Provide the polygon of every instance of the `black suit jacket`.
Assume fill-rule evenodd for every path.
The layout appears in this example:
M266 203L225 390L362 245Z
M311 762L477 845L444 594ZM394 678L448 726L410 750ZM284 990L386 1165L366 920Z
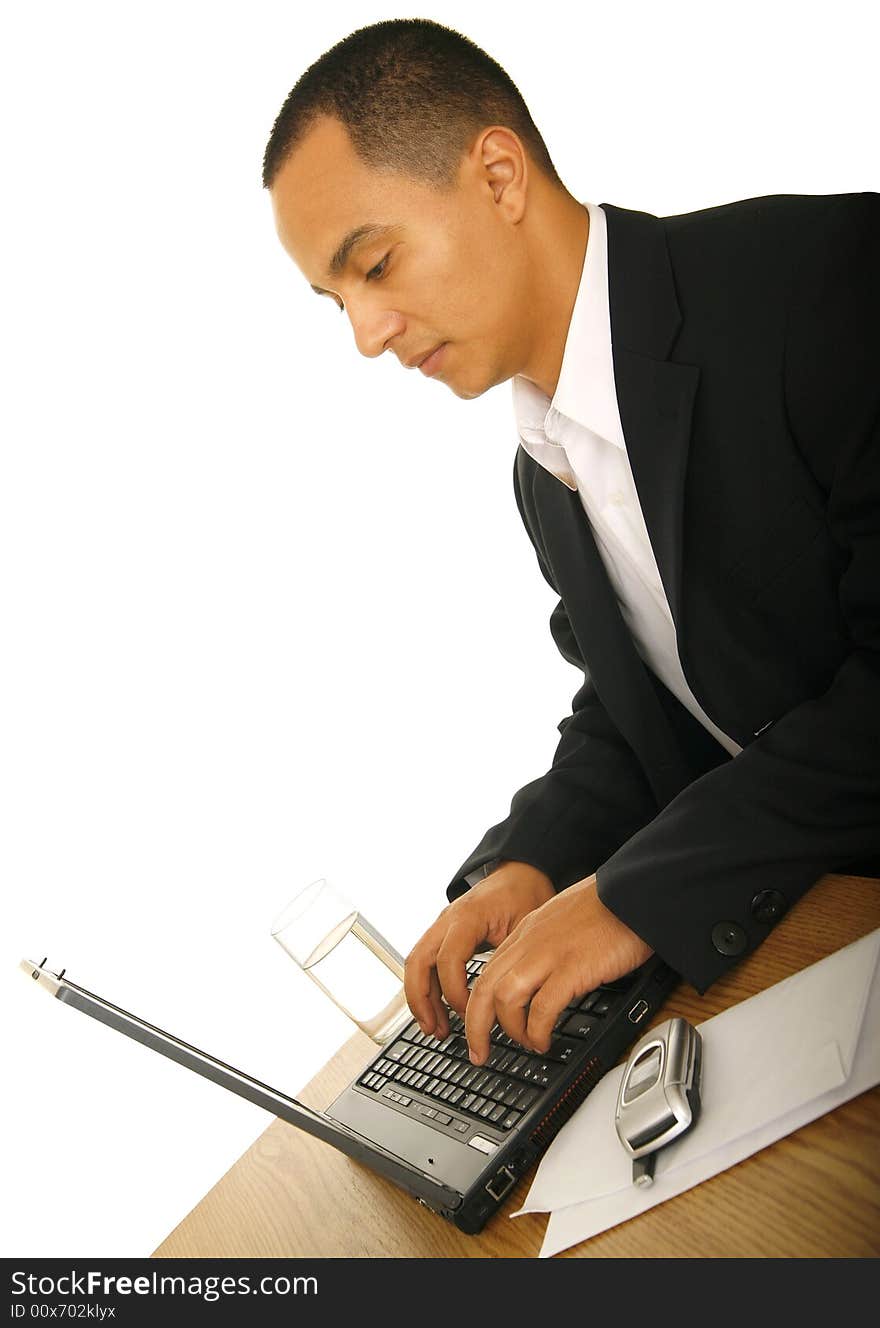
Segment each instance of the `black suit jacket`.
M515 859L540 867L560 890L595 871L600 899L701 992L761 941L778 917L826 871L880 869L880 194L763 197L666 218L606 205L612 345L617 398L635 483L674 622L684 676L707 715L745 749L732 759L643 663L624 622L578 497L519 448L513 469L516 500L544 576L560 597L549 623L559 650L584 673L549 771L514 794L508 818L489 830L446 888L450 900L468 889L463 878L491 858Z

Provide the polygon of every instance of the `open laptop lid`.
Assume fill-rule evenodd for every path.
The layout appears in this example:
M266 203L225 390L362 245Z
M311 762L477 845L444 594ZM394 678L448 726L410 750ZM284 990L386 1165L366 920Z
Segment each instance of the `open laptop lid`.
M371 1167L408 1190L429 1199L440 1208L453 1209L460 1206L462 1195L386 1149L296 1100L261 1082L75 984L64 976L66 969L57 974L29 960L22 960L20 966L30 977L56 998L220 1085Z

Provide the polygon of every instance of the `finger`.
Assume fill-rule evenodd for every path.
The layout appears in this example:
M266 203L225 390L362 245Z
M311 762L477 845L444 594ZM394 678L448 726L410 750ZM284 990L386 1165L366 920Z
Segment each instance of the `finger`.
M434 1017L432 1027L422 1030L441 1040L447 1037L450 1031L448 1009L442 998L441 988L436 969L432 969L430 975L430 988L429 993Z
M465 1011L465 1035L468 1043L471 1062L476 1065L483 1064L488 1055L490 1046L489 1035L495 1022L494 985L491 975L487 977L490 965L487 965L472 987Z
M562 985L558 974L546 981L533 992L529 1004L525 1035L531 1048L545 1054L549 1049L558 1017L574 993L569 986Z
M464 1016L470 993L468 987L466 965L484 939L484 927L471 923L463 922L450 928L438 950L436 966L441 988L448 1002L460 1015Z
M423 1031L430 1035L443 1015L443 1008L435 965L437 945L434 940L435 929L431 928L420 940L406 958L404 968L404 993L408 1005Z
M495 989L495 1007L497 1020L505 1032L524 1047L530 1050L534 1049L529 1036L528 1024L530 1003L534 993L542 985L539 978L530 979L521 965L510 969L497 981Z

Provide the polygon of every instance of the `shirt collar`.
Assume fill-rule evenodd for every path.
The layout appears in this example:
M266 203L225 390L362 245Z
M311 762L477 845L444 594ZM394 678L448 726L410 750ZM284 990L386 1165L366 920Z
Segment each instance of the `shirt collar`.
M531 381L519 375L513 378L514 411L521 440L537 447L559 448L547 438L545 425L556 413L590 430L625 451L614 384L608 289L607 232L605 213L601 207L586 202L590 222L588 241L577 294L568 330L559 377L552 401ZM549 467L570 487L575 487L567 465L557 463Z

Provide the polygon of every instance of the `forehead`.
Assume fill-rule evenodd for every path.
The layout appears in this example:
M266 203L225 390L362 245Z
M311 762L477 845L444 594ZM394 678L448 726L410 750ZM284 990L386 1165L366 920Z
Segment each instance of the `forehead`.
M313 284L330 277L329 263L341 242L354 229L370 225L414 225L433 217L442 222L443 196L426 184L403 175L377 171L359 159L342 123L330 117L321 117L280 169L270 191L276 228L283 247Z

